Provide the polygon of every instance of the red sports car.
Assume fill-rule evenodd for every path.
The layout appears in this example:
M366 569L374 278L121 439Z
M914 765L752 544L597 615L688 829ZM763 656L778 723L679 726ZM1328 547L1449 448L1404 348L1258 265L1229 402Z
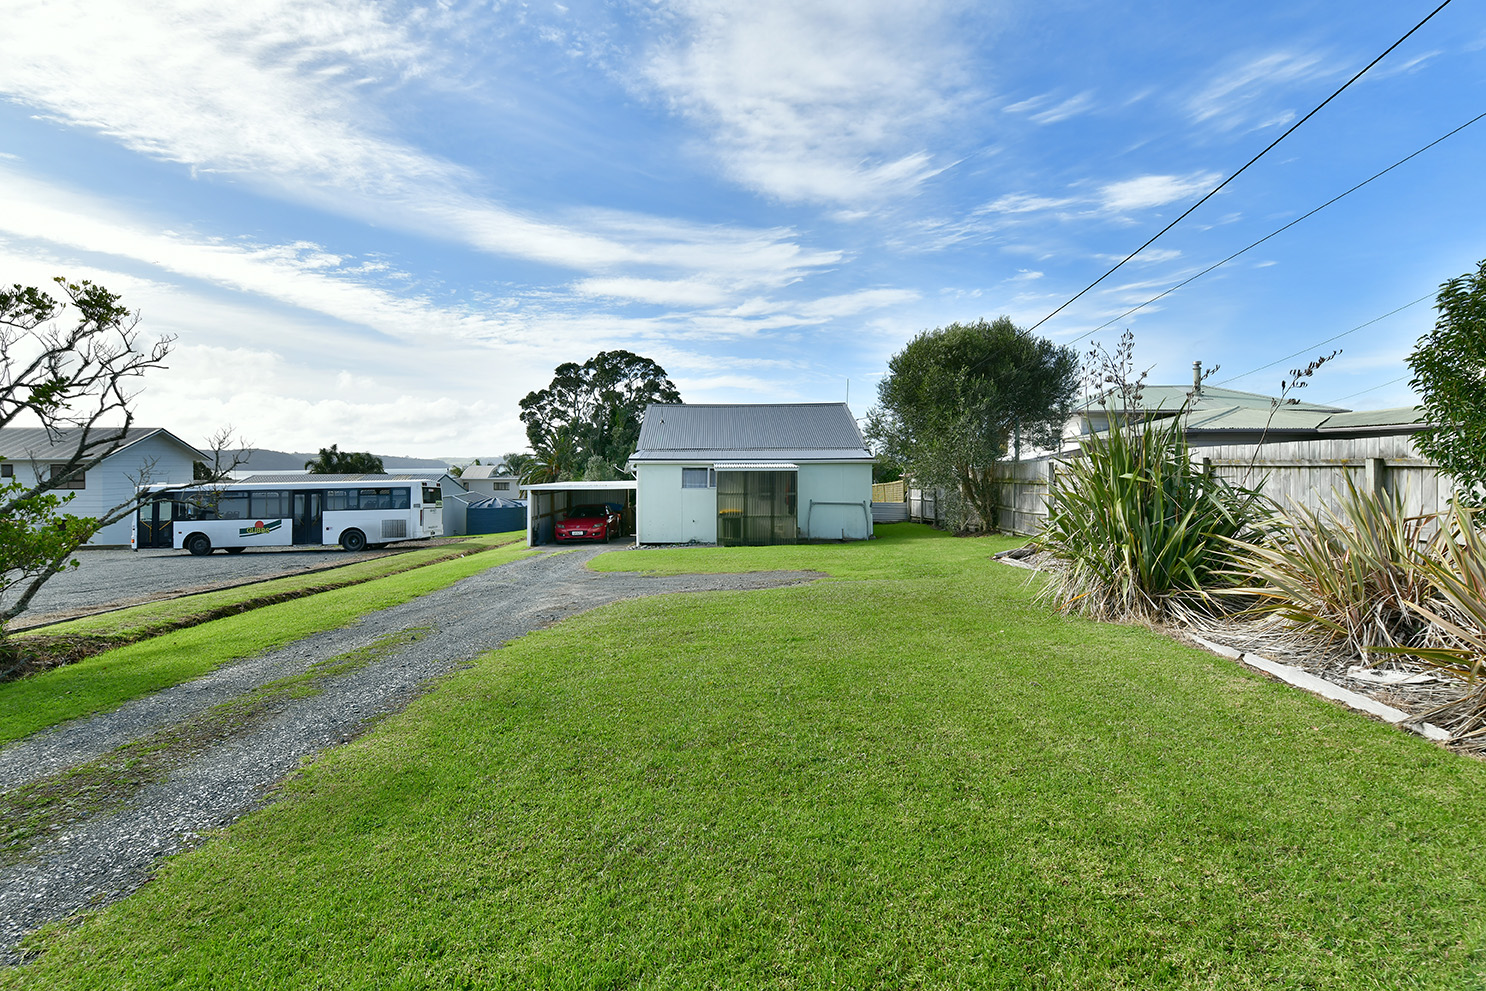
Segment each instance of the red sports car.
M569 510L566 517L556 524L556 541L564 541L586 539L606 542L616 536L622 536L621 514L617 506L605 504L578 505Z

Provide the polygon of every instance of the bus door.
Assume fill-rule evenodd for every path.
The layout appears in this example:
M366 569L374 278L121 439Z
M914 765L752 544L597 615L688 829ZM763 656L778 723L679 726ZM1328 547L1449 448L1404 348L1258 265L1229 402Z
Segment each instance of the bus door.
M137 548L173 548L173 501L168 498L159 498L140 506L138 511Z
M293 492L293 527L292 542L297 545L302 544L321 544L323 523L323 492L317 491Z

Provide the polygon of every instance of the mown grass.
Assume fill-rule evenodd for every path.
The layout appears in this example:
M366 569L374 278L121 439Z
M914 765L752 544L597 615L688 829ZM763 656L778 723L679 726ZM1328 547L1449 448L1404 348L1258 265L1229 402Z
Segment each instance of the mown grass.
M510 545L239 614L157 636L98 654L73 664L0 685L0 744L79 716L112 709L132 699L198 677L227 662L281 646L315 633L344 626L366 614L405 602L479 572L535 553L522 545Z
M36 961L0 973L0 987L1023 988L1482 988L1486 927L1480 854L1486 767L1142 630L1056 616L1037 606L1022 572L970 563L955 577L826 582L776 591L663 597L621 602L511 643L290 781L278 802L165 866L155 882L118 904L31 942ZM911 542L920 554L957 553L967 542L922 534Z
M949 538L932 528L914 524L893 524L875 526L875 540L765 547L685 547L640 549L601 555L590 562L590 569L607 572L630 571L652 574L729 573L775 570L816 570L842 579L957 577L966 567L979 567L998 551L1024 544L1026 538L1000 537Z

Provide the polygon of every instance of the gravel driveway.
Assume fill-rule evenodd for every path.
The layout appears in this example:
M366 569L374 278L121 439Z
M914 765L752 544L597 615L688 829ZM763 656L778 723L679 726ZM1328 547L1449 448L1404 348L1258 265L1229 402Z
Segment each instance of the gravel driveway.
M551 553L497 567L410 602L369 615L348 628L318 634L272 652L233 663L205 677L127 704L114 712L79 720L0 748L0 792L47 779L145 737L210 723L215 706L288 676L321 673L320 693L301 698L275 697L253 710L254 718L231 730L214 729L160 779L133 792L123 808L54 827L20 862L0 867L0 956L14 964L17 939L43 924L121 897L148 880L160 858L191 846L203 831L226 825L264 802L269 788L306 758L352 737L369 718L403 708L429 681L514 638L577 613L621 599L671 592L754 589L801 583L820 576L806 571L660 577L587 571L585 565L602 547L563 553ZM370 661L328 674L314 665L358 651Z

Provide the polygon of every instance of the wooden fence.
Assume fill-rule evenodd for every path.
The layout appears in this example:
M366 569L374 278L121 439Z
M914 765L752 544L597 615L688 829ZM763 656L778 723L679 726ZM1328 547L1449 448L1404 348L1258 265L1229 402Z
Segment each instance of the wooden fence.
M1298 441L1193 447L1190 458L1206 470L1231 482L1258 489L1284 507L1302 506L1312 510L1335 504L1333 493L1345 491L1348 477L1360 489L1398 495L1406 512L1411 515L1434 513L1446 508L1453 489L1449 479L1415 449L1412 435L1397 434L1371 437L1312 439ZM1080 454L1075 451L1049 457L997 464L1000 528L1020 534L1035 534L1046 520L1048 492L1054 476Z
M1259 490L1283 507L1301 506L1313 510L1335 503L1332 493L1345 491L1348 477L1360 489L1398 495L1407 514L1422 515L1445 510L1453 489L1450 480L1416 450L1411 435L1396 434L1371 437L1312 439L1298 441L1195 447L1191 449L1192 460L1218 477ZM1016 534L1036 534L1046 521L1048 496L1053 479L1081 454L1075 450L1052 456L996 464L999 528ZM942 492L908 488L904 494L911 520L933 523L944 523Z

